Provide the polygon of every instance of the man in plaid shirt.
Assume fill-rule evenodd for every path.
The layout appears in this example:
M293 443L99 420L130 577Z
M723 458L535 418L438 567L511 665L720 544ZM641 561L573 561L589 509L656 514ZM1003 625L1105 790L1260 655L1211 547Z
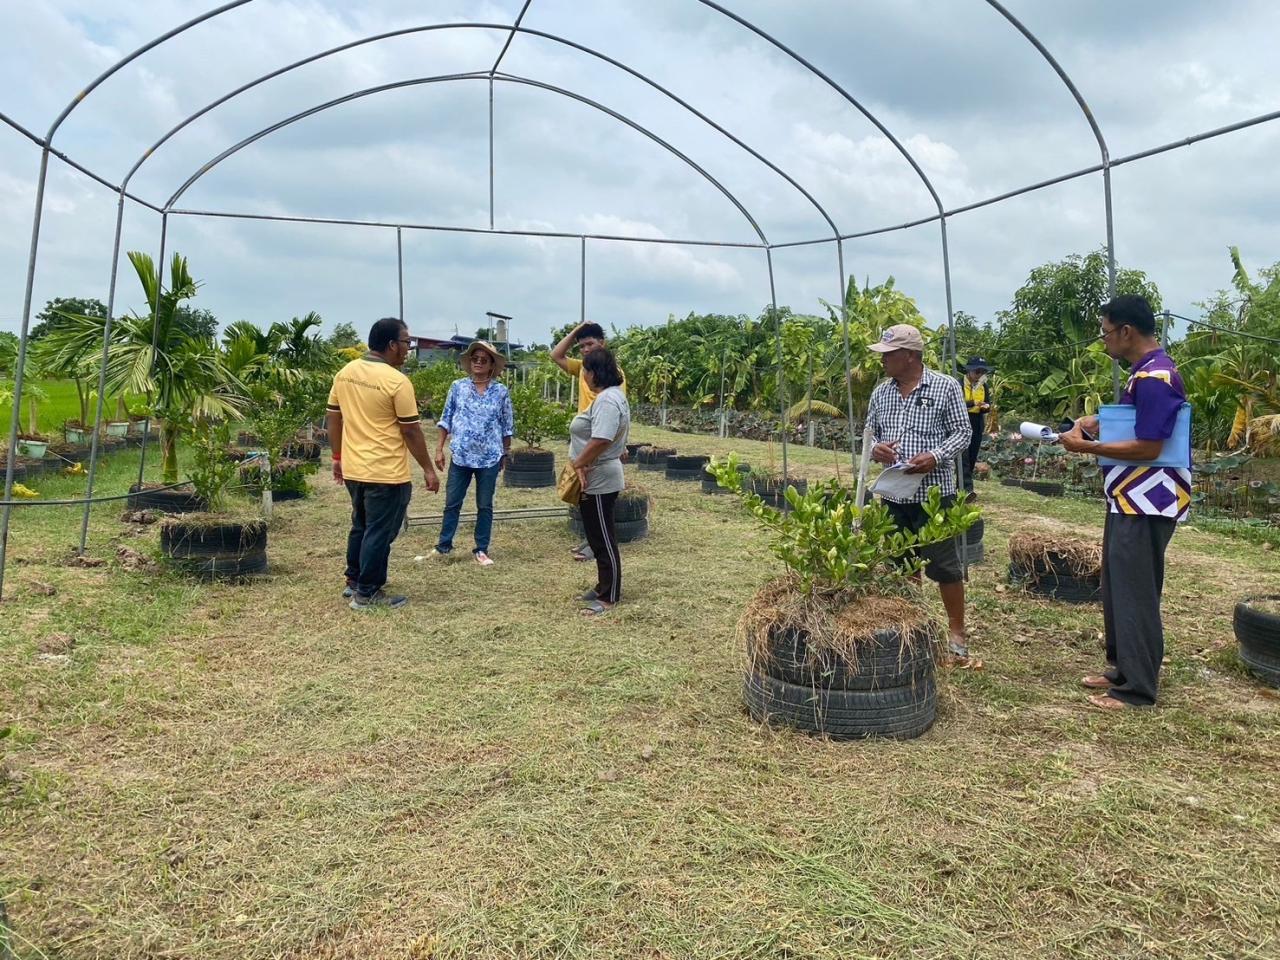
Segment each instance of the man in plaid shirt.
M882 500L900 529L917 533L928 520L922 505L931 487L938 486L945 506L954 504L957 492L956 457L968 447L972 432L960 384L956 380L923 367L924 342L920 331L907 323L889 327L871 350L880 353L887 379L874 389L869 403L868 426L875 442L870 457L883 465L908 462L907 473L926 475L918 490L904 501ZM964 607L965 599L959 537L920 549L920 555L926 560L925 573L938 584L948 618L950 663L957 666L978 666L979 662L970 660L965 637Z

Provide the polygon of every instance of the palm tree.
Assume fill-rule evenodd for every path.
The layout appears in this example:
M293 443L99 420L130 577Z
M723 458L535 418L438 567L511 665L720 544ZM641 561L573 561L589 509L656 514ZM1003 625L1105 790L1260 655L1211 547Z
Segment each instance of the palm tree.
M113 323L106 375L106 392L144 394L159 425L163 482L170 485L178 481L177 439L198 418L214 419L238 416L243 402L243 385L228 369L225 358L212 339L189 334L174 317L180 303L195 296L198 285L189 272L186 258L175 253L171 261L169 289L163 289L161 273L149 255L137 251L127 253L141 284L151 313L121 317ZM106 320L81 314L63 314L68 322L48 335L46 339L57 339L48 348L54 351L71 350L75 344L102 340ZM84 370L95 364L91 351L82 360Z

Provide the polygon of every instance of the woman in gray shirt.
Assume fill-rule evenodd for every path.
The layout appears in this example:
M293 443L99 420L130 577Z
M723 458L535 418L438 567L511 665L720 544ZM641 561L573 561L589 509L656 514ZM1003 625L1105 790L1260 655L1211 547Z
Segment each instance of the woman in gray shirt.
M582 375L597 396L588 409L575 417L570 426L570 457L582 484L583 496L579 506L586 535L597 562L598 578L597 586L580 597L589 604L582 612L586 615L600 615L621 599L621 565L614 520L614 509L618 495L625 485L621 457L625 449L630 423L629 404L620 386L622 377L614 357L608 349L600 347L583 356Z

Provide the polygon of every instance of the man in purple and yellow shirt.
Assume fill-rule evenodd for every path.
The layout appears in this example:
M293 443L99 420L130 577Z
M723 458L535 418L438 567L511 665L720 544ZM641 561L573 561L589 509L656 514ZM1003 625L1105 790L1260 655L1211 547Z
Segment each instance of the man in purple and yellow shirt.
M1184 385L1174 363L1158 344L1154 314L1145 297L1127 295L1115 297L1102 308L1100 336L1110 357L1129 362L1131 371L1120 403L1136 406L1134 439L1104 442L1087 437L1098 432L1098 417L1085 417L1060 438L1065 449L1134 463L1109 466L1102 468L1108 505L1103 542L1102 592L1108 668L1103 674L1083 678L1084 686L1105 691L1088 699L1102 709L1152 706L1156 703L1159 672L1165 649L1160 609L1165 553L1177 524L1187 518L1191 495L1190 450L1186 468L1142 465L1160 456L1165 441L1172 435L1179 410L1186 401Z

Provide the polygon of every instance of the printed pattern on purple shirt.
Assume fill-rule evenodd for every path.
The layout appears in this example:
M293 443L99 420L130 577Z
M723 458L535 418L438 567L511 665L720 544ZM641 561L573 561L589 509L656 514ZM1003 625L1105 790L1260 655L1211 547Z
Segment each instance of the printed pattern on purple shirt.
M1112 465L1103 467L1104 488L1110 511L1119 514L1166 517L1181 522L1187 520L1191 498L1191 473L1190 469L1133 465ZM1185 401L1185 387L1174 363L1162 349L1157 348L1134 364L1120 402L1136 406L1135 435L1138 439L1164 440L1171 436L1178 411Z

